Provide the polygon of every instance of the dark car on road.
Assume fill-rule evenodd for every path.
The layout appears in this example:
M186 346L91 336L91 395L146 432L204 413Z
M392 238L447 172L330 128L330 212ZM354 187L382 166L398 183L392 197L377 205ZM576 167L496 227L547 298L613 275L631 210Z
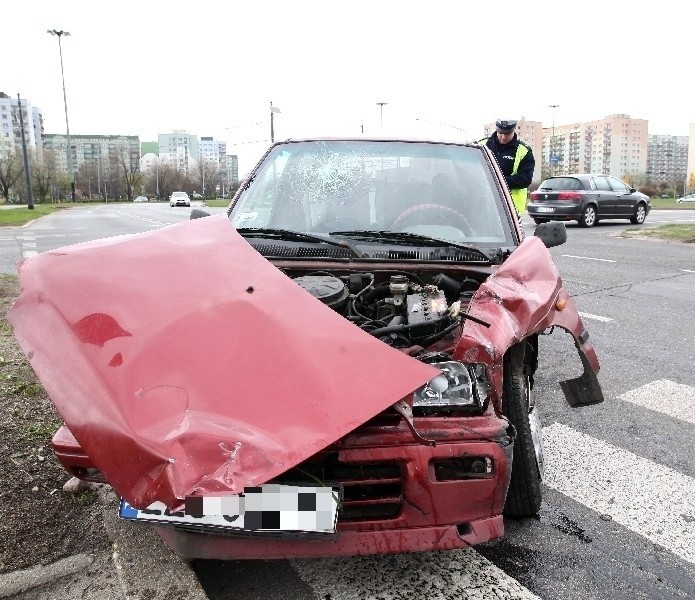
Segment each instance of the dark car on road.
M537 223L544 223L553 220L575 220L583 227L591 227L603 219L626 219L635 224L642 224L651 209L650 198L616 177L598 174L573 174L551 177L544 180L536 190L530 194L527 209L529 215Z
M209 215L196 208L187 221L140 234L69 246L28 258L20 267L21 292L8 317L22 347L65 422L53 437L53 450L67 471L81 480L108 482L121 499L120 517L155 526L161 537L182 557L219 559L327 556L466 548L504 535L503 515L534 516L540 511L544 462L537 370L569 359L545 352L539 336L562 331L570 334L577 352L577 376L559 383L571 407L601 403L598 358L572 298L563 284L548 248L567 240L564 223L539 224L533 237L524 235L504 179L489 149L480 145L409 140L307 139L275 143L241 185L226 214Z

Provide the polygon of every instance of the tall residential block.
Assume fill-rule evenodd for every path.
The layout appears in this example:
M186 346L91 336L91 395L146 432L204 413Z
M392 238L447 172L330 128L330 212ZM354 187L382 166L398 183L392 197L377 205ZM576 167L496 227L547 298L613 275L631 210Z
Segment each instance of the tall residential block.
M0 91L0 159L5 158L10 151L22 153L21 125L19 115L19 100ZM28 149L36 152L41 155L43 147L44 130L42 113L39 108L33 107L30 101L26 99L21 99L21 108L24 125L25 139Z
M96 167L101 170L108 170L111 165L116 165L119 160L126 158L131 166L139 165L140 155L140 143L139 136L115 135L70 135L72 166L76 174L82 165L86 164ZM45 149L54 153L57 168L63 171L68 172L67 149L67 136L63 134L45 134Z
M649 135L648 159L646 177L651 181L665 183L670 187L677 188L679 194L686 179L688 167L688 158L689 140L688 136L662 135Z
M172 134L158 134L159 158L162 164L168 164L187 174L192 171L195 163L197 163L199 155L199 143L198 136L189 134L182 130L174 130Z

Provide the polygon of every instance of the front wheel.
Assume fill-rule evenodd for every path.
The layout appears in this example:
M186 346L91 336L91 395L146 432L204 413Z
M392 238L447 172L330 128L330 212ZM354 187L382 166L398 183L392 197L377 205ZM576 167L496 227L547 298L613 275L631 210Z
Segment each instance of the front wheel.
M598 220L598 218L595 206L590 204L586 206L579 220L579 225L583 227L591 227L595 225Z
M502 401L503 412L516 431L516 437L514 442L511 478L505 504L504 513L509 516L524 517L532 516L538 513L542 499L541 486L544 464L541 424L529 378L523 371L523 364L516 364L508 354L504 361L504 389Z
M643 224L646 218L646 208L643 203L639 203L636 207L634 215L630 219L631 224Z

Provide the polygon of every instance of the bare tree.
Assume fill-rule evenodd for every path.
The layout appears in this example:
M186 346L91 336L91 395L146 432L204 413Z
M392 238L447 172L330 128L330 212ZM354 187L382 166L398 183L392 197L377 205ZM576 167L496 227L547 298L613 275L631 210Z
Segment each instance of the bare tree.
M191 187L188 179L186 175L173 166L164 162L159 165L159 189L161 198L168 199L173 191L186 191Z
M126 198L130 201L134 196L134 192L140 185L143 179L143 175L139 169L139 158L126 147L120 145L117 157L118 162L119 182L123 187Z
M80 190L82 196L86 196L90 198L95 194L98 194L98 191L100 175L98 171L99 168L96 160L92 159L93 160L86 161L80 166L76 175L76 185Z
M10 190L18 186L24 171L21 157L15 151L10 151L4 158L0 158L0 194L4 197L5 202L9 202L10 196Z
M52 186L56 180L56 164L54 152L49 150L44 150L43 157L36 153L32 153L32 165L31 170L35 197L41 202L47 201L50 197Z
M191 181L193 185L205 198L216 197L216 191L221 183L219 169L214 163L207 161L201 157L193 171Z

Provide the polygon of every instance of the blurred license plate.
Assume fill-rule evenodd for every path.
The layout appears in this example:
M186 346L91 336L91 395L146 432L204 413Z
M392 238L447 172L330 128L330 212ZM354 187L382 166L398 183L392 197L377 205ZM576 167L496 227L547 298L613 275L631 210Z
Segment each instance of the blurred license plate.
M183 525L190 527L236 531L257 532L335 533L340 494L340 488L269 484L245 489L244 493L237 496L192 496L186 498L184 511L172 512L162 502L155 502L145 509L136 509L121 498L119 513L120 518L164 524Z
M554 212L554 208L552 207L537 207L537 212L548 213Z

